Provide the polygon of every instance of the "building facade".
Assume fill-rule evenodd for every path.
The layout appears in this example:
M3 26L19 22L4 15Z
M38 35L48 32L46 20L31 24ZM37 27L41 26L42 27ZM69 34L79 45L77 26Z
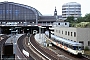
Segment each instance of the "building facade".
M54 27L54 33L55 35L63 38L69 40L76 42L82 43L84 45L84 49L87 45L90 49L90 36L89 38L90 34L90 28L81 28L67 27Z
M70 3L66 3L62 5L62 16L64 21L68 16L72 16L76 19L81 16L81 5L79 3L73 2L68 2Z
M8 23L12 22L13 24L13 22L17 23L17 22L22 24L23 23L27 22L28 23L37 23L35 24L42 23L52 23L56 21L56 17L54 15L52 16L43 16L38 10L33 7L26 5L12 2L4 1L6 2L0 2L0 24L6 24L8 21Z

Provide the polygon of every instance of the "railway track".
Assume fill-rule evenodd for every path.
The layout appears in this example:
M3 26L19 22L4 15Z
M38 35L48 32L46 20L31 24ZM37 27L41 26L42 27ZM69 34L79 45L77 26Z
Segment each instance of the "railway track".
M63 60L61 58L56 55L58 54L56 54L50 50L41 46L40 47L40 43L39 45L35 40L33 35L32 34L30 41L33 45L34 47L35 45L36 49L40 51L40 52L46 56L51 60Z
M64 60L88 60L88 59L82 56L83 57L79 57L71 54L67 52L62 49L61 49L58 47L54 45L51 46L53 47L48 47L48 48L57 53L62 56L59 56Z
M34 36L31 36L30 42L33 44L33 46L31 44L28 46L28 40L24 40L23 43L27 45L27 48L26 48L27 50L30 53L30 56L32 56L35 60L50 60L43 56L41 53L43 53L46 56L52 60L89 60L83 57L78 58L77 56L75 56L64 51L65 51L55 46L49 47L48 49L46 48L41 46L38 42L35 41ZM40 52L36 51L39 50ZM27 42L25 43L25 41ZM34 47L36 47L34 48ZM35 49L35 48L37 48ZM54 51L52 52L52 51ZM40 52L42 52L40 53ZM34 47L33 46L34 46ZM28 48L28 49L27 48ZM56 54L55 54L56 53Z
M31 57L35 60L43 60L42 56L40 56L41 54L37 52L31 43L28 45L28 41L27 36L25 41L24 39L24 44L26 45L23 45L27 47L25 49L29 52Z

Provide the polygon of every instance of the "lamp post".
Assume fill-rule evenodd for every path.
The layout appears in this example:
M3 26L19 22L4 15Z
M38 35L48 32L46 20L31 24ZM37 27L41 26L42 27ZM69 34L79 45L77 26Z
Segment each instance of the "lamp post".
M9 29L11 32L11 37L12 35L12 30L14 29ZM11 38L11 43L13 43L13 40Z
M31 29L27 29L28 33L27 32L28 40L28 45L30 45L30 34L29 30Z
M39 39L41 39L41 27L43 26L38 26L39 28Z
M44 34L43 36L44 28L45 28L47 27L42 27L42 36L43 46L44 44L44 36L43 38Z
M30 33L28 33L28 45L30 45Z

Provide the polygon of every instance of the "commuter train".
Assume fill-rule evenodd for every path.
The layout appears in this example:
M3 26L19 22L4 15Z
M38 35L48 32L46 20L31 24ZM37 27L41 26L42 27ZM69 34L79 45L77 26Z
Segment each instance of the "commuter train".
M45 33L46 36L44 37L48 40L50 40L51 43L66 51L70 53L75 55L82 56L84 53L84 47L81 43L75 42L62 38L59 37L52 34L51 33L51 38L49 39L49 32L47 30Z

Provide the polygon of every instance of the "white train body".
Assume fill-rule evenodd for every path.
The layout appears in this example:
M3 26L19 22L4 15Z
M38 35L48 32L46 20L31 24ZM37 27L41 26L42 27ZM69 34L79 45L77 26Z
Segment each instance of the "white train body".
M64 50L65 50L75 55L80 55L84 54L84 49L82 44L80 43L75 42L61 38L51 34L51 39L48 38L49 34L49 32L47 31L45 32L46 36L46 39L50 41L50 42Z

